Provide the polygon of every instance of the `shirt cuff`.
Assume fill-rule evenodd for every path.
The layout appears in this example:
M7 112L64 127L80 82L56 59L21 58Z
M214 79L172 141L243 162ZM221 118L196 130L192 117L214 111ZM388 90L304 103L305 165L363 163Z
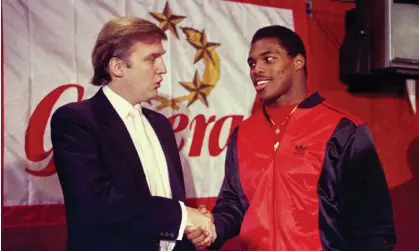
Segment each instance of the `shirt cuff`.
M177 240L182 240L186 225L187 221L187 213L185 205L183 202L179 201L181 208L182 213L182 217L181 224L179 230L179 234L177 238Z

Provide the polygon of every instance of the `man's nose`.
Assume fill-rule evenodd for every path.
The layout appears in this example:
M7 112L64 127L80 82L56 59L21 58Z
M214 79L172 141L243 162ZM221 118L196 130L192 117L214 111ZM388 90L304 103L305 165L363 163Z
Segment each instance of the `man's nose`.
M251 75L252 73L253 77L256 77L256 75L261 74L265 73L264 72L264 68L260 65L262 64L255 63L255 67L254 65L253 69L251 69Z
M255 73L263 73L264 71L264 69L261 63L255 63L255 68L254 66Z
M167 70L164 62L162 59L161 64L159 64L158 71L157 69L158 74L166 74L167 72Z

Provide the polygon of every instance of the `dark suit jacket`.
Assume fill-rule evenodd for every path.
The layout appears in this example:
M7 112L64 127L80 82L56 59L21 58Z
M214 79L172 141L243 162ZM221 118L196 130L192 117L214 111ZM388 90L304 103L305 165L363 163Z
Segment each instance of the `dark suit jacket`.
M53 155L58 175L63 191L67 222L68 238L68 249L73 250L157 250L160 239L173 240L177 238L182 216L179 201L185 201L185 193L183 175L177 145L172 128L165 116L156 112L143 108L143 113L147 118L157 134L166 157L173 199L151 196L141 163L133 143L123 122L100 88L95 97L76 103L71 103L61 107L53 114L51 121L51 135L53 147ZM175 249L186 250L195 248L188 240L184 240L176 245Z

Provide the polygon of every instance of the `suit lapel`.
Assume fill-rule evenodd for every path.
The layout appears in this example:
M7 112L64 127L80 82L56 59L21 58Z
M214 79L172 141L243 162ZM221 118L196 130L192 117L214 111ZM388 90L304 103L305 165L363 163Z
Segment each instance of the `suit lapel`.
M141 190L147 189L149 193L148 185L142 165L134 144L124 123L118 114L104 94L101 88L92 99L95 113L98 120L104 136L109 140L112 145L114 153L109 153L109 155L113 155L117 158L119 163L125 163L138 179Z
M172 128L167 126L168 124L160 118L157 115L145 108L143 108L143 113L146 117L152 126L158 138L166 159L169 178L172 194L172 198L178 200L185 201L185 194L183 182L182 168L178 162L178 157L179 153L175 142L171 141L173 137Z
M135 148L134 144L124 123L118 114L104 94L101 88L92 99L95 113L105 137L113 144L115 153L109 155L115 155L115 158L120 158L119 162L127 164L128 167L139 180L140 188L147 191L151 196L141 161ZM179 162L178 151L175 140L173 140L172 129L169 125L155 114L147 109L143 107L143 113L149 121L153 128L158 138L166 159L170 184L172 192L172 198L183 201L186 201L181 164Z

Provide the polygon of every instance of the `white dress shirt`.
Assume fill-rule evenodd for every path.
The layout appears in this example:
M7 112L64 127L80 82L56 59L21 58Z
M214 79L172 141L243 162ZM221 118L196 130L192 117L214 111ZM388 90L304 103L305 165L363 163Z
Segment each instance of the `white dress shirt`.
M147 119L142 113L142 107L138 104L134 106L127 101L107 86L103 86L103 91L106 96L124 123L134 144L142 164L145 175L150 191L153 196L159 196L168 198L172 198L167 164L165 155L161 146L158 138L153 128ZM187 215L186 208L183 202L179 201L182 211L182 219L177 240L182 240L183 235L187 219ZM169 240L160 240L160 250L166 251L173 250L176 242Z

